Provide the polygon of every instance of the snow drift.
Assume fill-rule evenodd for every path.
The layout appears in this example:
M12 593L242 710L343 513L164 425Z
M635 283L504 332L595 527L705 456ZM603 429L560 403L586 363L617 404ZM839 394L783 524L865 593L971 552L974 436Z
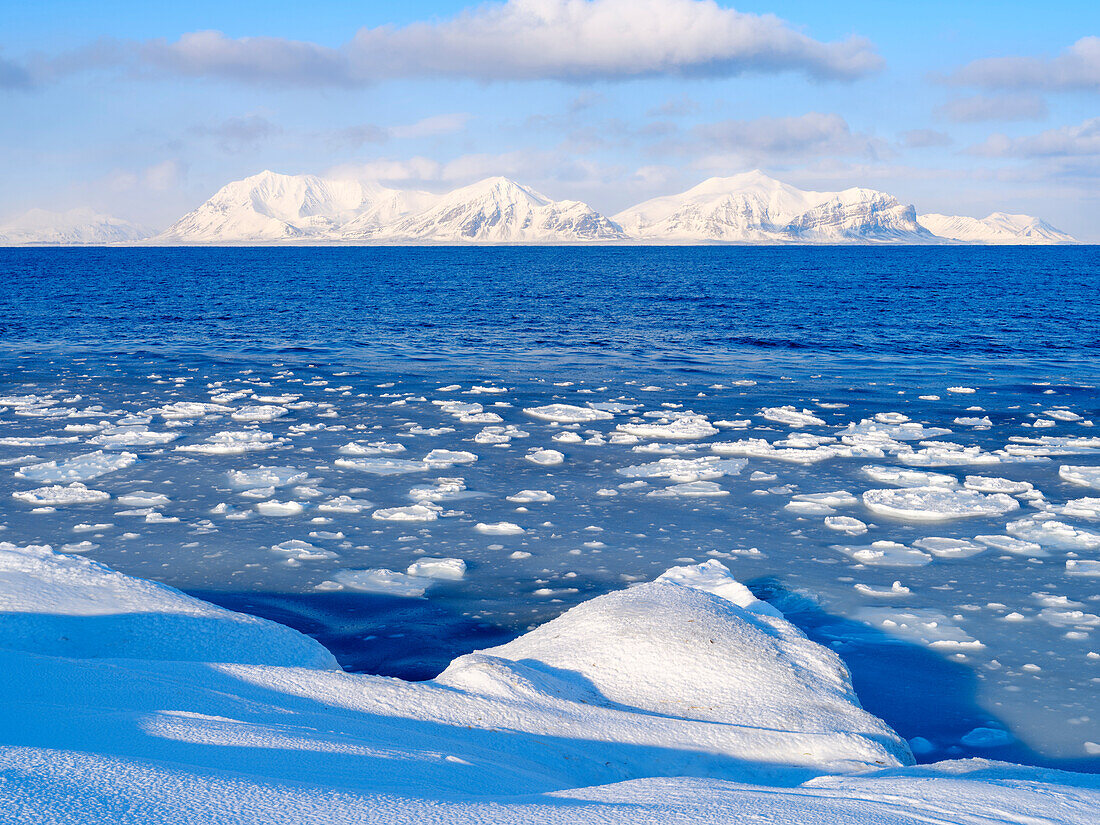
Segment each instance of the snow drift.
M9 822L515 822L637 822L728 822L752 815L784 821L949 821L1086 823L1100 802L1095 778L972 760L914 768L907 745L882 722L860 708L845 668L835 654L809 641L774 608L756 599L717 562L673 569L656 581L594 599L506 645L460 657L436 680L421 683L342 673L318 644L284 627L212 607L175 591L38 547L0 546L0 663L8 677L0 683L1 800ZM195 620L205 623L209 631L194 639Z

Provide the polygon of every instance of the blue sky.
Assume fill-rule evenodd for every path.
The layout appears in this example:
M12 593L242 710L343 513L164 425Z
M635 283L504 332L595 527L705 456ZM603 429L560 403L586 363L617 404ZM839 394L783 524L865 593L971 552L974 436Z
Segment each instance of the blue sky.
M393 185L441 190L493 174L506 174L557 198L578 197L609 214L650 196L680 191L707 177L758 168L806 188L832 189L858 185L886 190L924 211L983 216L996 209L1037 214L1083 239L1100 242L1100 4L1093 2L802 2L791 0L729 4L686 0L518 0L481 4L412 0L402 3L191 2L186 4L58 1L31 5L2 0L0 38L0 218L34 207L61 209L85 206L162 227L212 194L222 183L263 170L372 177Z

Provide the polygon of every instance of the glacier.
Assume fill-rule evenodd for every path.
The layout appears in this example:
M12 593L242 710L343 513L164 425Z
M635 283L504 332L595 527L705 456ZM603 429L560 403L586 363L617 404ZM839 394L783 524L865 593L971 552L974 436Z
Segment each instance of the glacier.
M133 578L79 556L56 553L49 546L0 544L0 658L8 677L0 682L0 699L8 712L0 720L0 799L7 822L45 824L79 821L127 823L468 822L725 822L755 820L813 823L858 822L1091 823L1100 804L1100 778L973 758L916 766L908 743L862 708L839 656L806 638L777 608L756 598L717 560L672 569L655 580L591 599L507 644L458 657L437 679L420 682L342 672L321 644L284 626L212 606L164 585Z

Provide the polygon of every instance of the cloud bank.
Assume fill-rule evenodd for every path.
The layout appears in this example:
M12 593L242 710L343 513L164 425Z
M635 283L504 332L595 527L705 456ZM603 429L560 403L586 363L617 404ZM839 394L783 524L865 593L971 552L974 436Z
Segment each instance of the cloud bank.
M982 59L970 63L955 71L948 79L953 83L995 90L1100 91L1100 37L1088 36L1078 40L1060 54L1052 58L1038 57L1003 57Z
M173 75L278 85L357 86L389 79L456 78L484 81L549 80L580 82L666 76L727 78L745 73L799 72L815 80L854 80L879 70L884 63L870 42L858 36L835 42L816 41L775 16L737 12L709 0L511 0L481 5L445 20L361 29L348 43L339 48L275 37L229 37L218 31L191 32L174 41L104 42L38 65L39 77L114 66L142 73L152 70ZM7 74L17 78L20 66L0 64L0 83Z

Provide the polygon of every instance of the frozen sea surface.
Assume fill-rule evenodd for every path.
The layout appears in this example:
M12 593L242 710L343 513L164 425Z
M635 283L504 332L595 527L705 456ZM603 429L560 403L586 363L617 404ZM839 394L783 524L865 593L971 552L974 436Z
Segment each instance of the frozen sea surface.
M1093 249L703 249L0 250L0 541L51 545L304 630L322 641L348 669L413 678L432 678L460 653L508 641L588 598L655 577L671 566L715 559L848 663L864 706L911 740L920 760L977 755L1095 772L1100 760L1100 428L1100 279Z

